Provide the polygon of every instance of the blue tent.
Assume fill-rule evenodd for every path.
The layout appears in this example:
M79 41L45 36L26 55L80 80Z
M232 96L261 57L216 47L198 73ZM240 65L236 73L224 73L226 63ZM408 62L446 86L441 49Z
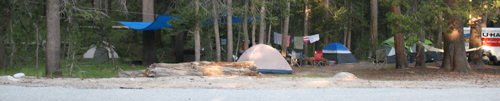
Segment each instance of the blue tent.
M118 22L132 29L137 30L153 30L165 28L173 28L173 26L167 23L170 21L174 19L179 19L179 17L175 17L171 15L158 15L154 22L134 22L124 21L120 21ZM241 22L242 17L233 16L233 20L232 21L233 23L237 23ZM203 25L209 25L214 23L211 21L204 21ZM226 23L226 20L222 20L218 22L221 23ZM252 19L248 19L249 23L251 20ZM256 18L256 20L259 20L259 18Z
M337 64L346 64L355 63L359 63L359 62L349 50L343 45L339 43L331 43L323 48L323 58L325 58L329 60L330 61L336 61Z

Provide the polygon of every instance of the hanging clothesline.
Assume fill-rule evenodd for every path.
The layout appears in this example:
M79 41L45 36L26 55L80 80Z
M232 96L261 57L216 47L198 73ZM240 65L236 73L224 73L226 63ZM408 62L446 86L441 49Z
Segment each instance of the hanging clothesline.
M287 47L289 47L289 44L292 42L294 42L294 48L297 49L303 49L303 46L305 42L313 43L319 41L320 39L320 38L319 34L313 34L315 35L305 36L288 36L287 41ZM273 43L275 44L282 45L283 37L283 35L279 33L275 32L273 34L274 37L272 38L274 39Z

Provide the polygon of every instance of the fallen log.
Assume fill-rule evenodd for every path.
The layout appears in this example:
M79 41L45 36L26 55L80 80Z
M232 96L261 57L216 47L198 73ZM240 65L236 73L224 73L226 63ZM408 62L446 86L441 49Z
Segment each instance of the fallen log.
M144 76L153 77L176 76L206 76L229 75L243 75L254 76L258 75L257 68L254 61L246 61L244 62L216 62L218 63L212 62L192 62L172 64L170 63L155 63L150 65L146 70L130 71L124 71L119 73L119 77L139 77Z
M122 71L118 73L118 77L134 78L135 77L144 77L148 76L145 74L148 73L144 70L137 70L135 71Z

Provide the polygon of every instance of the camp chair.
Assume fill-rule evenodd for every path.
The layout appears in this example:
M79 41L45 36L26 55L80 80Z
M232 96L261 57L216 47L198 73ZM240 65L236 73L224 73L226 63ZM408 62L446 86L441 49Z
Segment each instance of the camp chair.
M315 55L314 53L315 57L313 63L314 66L326 66L325 63L326 65L325 60L324 62L322 58L323 52L321 51L315 51Z
M375 70L378 70L383 67L387 64L387 61L386 50L382 49L380 49L376 51L376 57L373 61L374 66Z
M302 63L302 53L303 52L294 50L293 52L292 50L292 57L291 55L292 60L291 58L292 62L292 64L296 64L297 66L301 67Z

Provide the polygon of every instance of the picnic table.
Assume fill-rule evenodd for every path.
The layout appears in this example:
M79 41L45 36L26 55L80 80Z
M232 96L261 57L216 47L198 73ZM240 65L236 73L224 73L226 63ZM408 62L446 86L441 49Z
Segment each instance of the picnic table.
M312 65L313 62L314 64L315 60L316 62L315 57L302 57L302 61L307 61L303 64L308 64L308 63ZM322 61L324 63L328 63L328 59L324 58L323 58L319 61Z

